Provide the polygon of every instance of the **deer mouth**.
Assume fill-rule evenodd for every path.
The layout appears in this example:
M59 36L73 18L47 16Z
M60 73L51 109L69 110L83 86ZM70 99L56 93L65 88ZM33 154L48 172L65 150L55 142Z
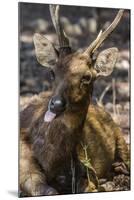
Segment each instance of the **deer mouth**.
M50 110L47 110L44 117L44 121L46 122L50 122L56 117L56 113L51 112Z
M63 111L61 112L55 113L53 112L49 109L48 109L45 114L44 119L45 122L51 122L58 116L63 113Z

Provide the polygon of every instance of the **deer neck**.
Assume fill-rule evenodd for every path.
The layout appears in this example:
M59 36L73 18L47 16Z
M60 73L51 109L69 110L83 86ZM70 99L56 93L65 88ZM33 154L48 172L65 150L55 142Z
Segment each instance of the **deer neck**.
M83 126L88 110L89 105L91 101L91 96L89 96L87 100L76 105L73 105L71 106L64 112L62 121L70 128L72 128L72 130L75 129L79 129Z

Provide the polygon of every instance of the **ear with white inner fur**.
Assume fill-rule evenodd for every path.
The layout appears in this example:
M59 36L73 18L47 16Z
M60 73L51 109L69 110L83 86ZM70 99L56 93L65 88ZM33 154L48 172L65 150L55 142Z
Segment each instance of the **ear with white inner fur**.
M52 43L45 37L44 36L37 33L35 33L33 39L35 47L35 51L38 62L42 65L46 67L54 67L58 58L56 51Z
M113 71L113 69L117 60L118 56L118 49L114 47L112 48L110 48L103 51L99 53L98 57L97 58L95 63L94 68L97 72L97 76L106 76L110 75Z

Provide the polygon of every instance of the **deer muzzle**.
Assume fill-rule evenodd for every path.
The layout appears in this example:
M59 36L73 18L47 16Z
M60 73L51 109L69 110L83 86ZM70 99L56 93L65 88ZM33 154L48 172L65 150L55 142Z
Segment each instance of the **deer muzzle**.
M48 105L48 109L46 113L45 114L44 121L46 122L50 122L58 115L59 115L65 110L66 106L66 102L64 98L60 96L55 96L51 98Z

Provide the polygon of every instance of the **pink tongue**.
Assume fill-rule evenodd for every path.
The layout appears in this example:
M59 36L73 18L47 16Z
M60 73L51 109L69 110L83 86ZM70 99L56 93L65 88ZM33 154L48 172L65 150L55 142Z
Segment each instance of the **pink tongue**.
M51 122L56 116L56 114L48 110L45 114L44 119L45 122Z

